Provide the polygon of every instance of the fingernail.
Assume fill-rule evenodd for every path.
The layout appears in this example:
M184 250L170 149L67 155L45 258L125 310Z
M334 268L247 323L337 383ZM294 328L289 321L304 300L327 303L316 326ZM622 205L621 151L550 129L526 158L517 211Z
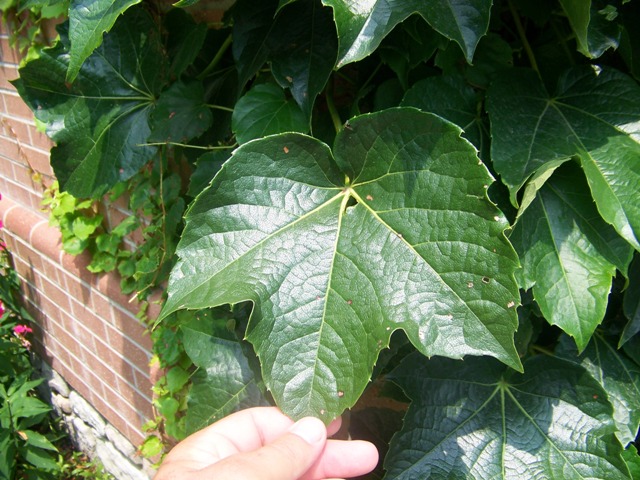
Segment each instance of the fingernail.
M314 417L305 417L294 424L289 431L293 433L301 438L311 445L316 444L326 438L326 427L322 421Z

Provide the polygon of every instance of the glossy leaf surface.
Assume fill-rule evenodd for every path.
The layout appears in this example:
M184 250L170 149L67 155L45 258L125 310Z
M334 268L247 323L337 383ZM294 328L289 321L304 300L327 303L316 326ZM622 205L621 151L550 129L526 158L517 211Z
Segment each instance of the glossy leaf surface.
M614 408L614 419L618 430L616 434L623 446L635 440L640 426L640 367L634 363L622 352L617 350L615 345L597 333L583 352L579 355L574 346L566 337L562 338L556 351L557 355L566 360L580 364L600 383L607 393L608 397Z
M355 2L344 0L323 0L323 4L331 6L334 10L334 18L338 31L339 43L338 66L357 61L369 55L377 48L384 37L398 24L414 13L418 13L437 31L460 45L468 62L472 63L473 54L480 38L487 32L492 0L460 0L456 1L442 0L427 2L416 0L405 1L395 0L374 0L367 2Z
M71 0L69 8L69 37L70 41L68 69L66 75L66 81L70 83L74 82L84 62L102 42L104 33L109 31L113 26L117 18L133 5L138 4L142 0Z
M575 34L578 50L584 55L590 58L595 58L599 57L609 48L617 49L620 38L620 27L614 22L605 18L605 14L602 9L605 4L596 0L560 0L560 4L565 12Z
M242 347L228 323L233 321L228 309L212 309L209 314L180 327L186 352L198 369L192 377L192 385L189 393L186 420L187 435L193 433L241 408L260 405L263 397L255 376L243 352Z
M514 70L498 76L489 90L487 107L491 122L492 142L491 149L494 166L511 192L512 201L515 205L517 192L532 174L540 174L575 156L579 158L600 214L605 221L613 225L621 236L637 249L640 249L640 203L636 200L640 187L640 87L629 77L612 69L601 69L597 67L583 66L570 69L561 77L555 95L549 94L535 73L528 70Z
M616 438L611 406L607 399L605 390L580 366L554 358L539 356L524 361L524 374L519 374L488 358L466 360L462 362L443 359L425 360L413 354L391 375L400 384L412 401L404 421L404 428L394 437L385 464L388 479L409 479L422 478L439 479L462 478L486 479L559 478L568 480L597 479L629 479L628 470L621 456L622 449Z
M591 197L589 188L578 165L566 165L557 170L538 192L534 200L519 218L510 239L519 254L523 269L517 272L520 287L526 289L533 288L533 295L548 322L561 328L574 339L580 350L584 349L596 328L604 318L613 279L617 269L626 273L632 254L632 249L613 229L600 218Z
M22 97L34 112L37 119L45 125L47 134L57 143L51 151L51 163L62 188L79 198L98 197L118 182L130 178L156 153L156 147L144 146L150 133L149 118L152 104L162 85L165 60L160 48L159 33L151 19L142 9L129 11L105 38L103 42L84 63L74 83L70 85L64 82L69 59L69 45L66 31L62 28L60 42L20 69L20 77L15 84Z
M520 365L513 342L518 294L513 274L517 264L514 250L502 235L507 222L485 195L491 179L469 143L460 138L460 129L436 116L411 109L394 109L356 118L337 137L333 152L318 140L299 134L284 134L250 142L239 148L189 210L186 229L178 249L179 260L172 273L164 315L181 308L199 308L248 300L255 303L247 334L260 358L265 382L281 408L293 418L311 414L330 420L355 403L368 381L379 351L388 345L391 332L402 328L421 353L459 358L465 355L491 355L518 369Z

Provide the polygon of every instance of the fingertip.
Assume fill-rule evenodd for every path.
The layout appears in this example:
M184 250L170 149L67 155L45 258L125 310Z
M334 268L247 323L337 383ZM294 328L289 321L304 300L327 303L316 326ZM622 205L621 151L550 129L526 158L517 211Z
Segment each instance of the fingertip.
M313 417L304 417L290 427L289 432L294 434L303 439L307 444L314 445L325 441L327 437L327 430L324 424L320 419Z

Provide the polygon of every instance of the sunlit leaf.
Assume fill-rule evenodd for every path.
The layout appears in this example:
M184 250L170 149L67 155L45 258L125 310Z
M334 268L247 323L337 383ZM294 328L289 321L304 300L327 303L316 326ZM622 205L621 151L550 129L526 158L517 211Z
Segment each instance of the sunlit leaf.
M629 479L627 467L621 456L622 448L616 438L611 406L605 391L581 366L550 357L538 356L524 361L524 374L520 374L489 358L470 359L463 362L441 359L427 360L413 354L390 377L400 384L412 401L404 420L404 428L394 437L385 464L388 479L433 479L472 478L477 480L502 479L550 479L581 480L586 478L606 480Z
M368 381L379 351L388 345L391 332L402 328L421 353L459 358L465 355L491 355L516 368L521 368L513 342L518 294L513 274L517 264L515 253L502 234L507 222L485 195L491 179L471 145L460 137L460 129L436 116L403 107L356 118L337 137L333 152L321 141L299 134L283 134L249 142L240 147L189 209L186 228L178 249L179 260L171 275L168 300L162 315L183 308L200 308L248 300L255 303L247 334L261 361L263 377L279 406L293 418L311 414L330 420L355 403Z
M640 87L632 78L612 69L587 66L571 68L560 79L555 94L549 94L535 72L522 69L514 69L497 77L489 89L487 107L491 122L492 143L491 148L493 164L510 191L515 206L517 193L532 174L540 174L574 157L578 157L583 168L599 212L606 222L612 224L621 236L640 251L640 202L636 199L640 187Z

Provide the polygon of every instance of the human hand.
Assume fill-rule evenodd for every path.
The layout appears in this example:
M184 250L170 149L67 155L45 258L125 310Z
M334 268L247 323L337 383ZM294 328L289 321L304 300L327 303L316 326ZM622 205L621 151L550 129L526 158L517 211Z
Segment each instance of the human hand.
M274 407L257 407L235 413L188 437L173 448L166 457L156 475L154 480L208 480L311 480L347 478L365 474L373 470L378 462L378 452L371 443L364 441L345 441L326 439L340 429L340 419L335 420L327 427L318 419L309 416L295 423Z

